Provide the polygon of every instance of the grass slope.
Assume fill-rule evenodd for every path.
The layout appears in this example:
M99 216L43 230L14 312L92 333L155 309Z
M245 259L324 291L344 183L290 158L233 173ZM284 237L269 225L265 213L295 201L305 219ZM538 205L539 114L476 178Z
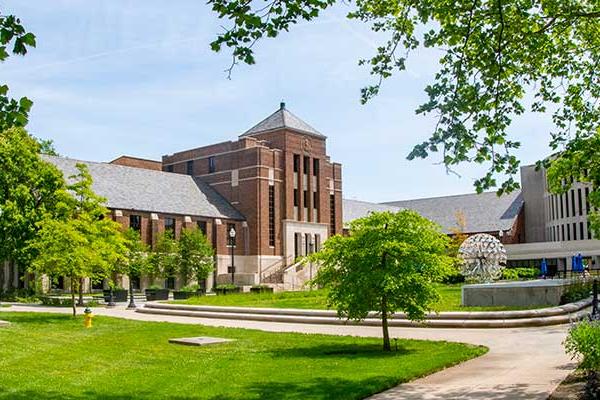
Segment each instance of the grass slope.
M388 354L382 353L379 339L267 332L166 323L133 321L96 316L93 329L84 330L81 317L75 319L65 315L0 312L0 318L12 322L11 326L0 329L0 399L22 400L35 399L49 400L118 399L159 399L164 398L180 400L203 399L358 399L485 353L485 348L455 343L407 340L398 340L399 351ZM236 339L235 342L204 347L190 347L166 343L169 337L211 336Z
M327 309L326 292L323 290L312 290L314 291L290 292L285 292L254 294L247 293L243 294L233 294L222 296L206 296L196 297L185 300L170 302L177 304L231 306L275 308L323 309ZM438 291L441 298L434 311L500 311L522 309L526 307L506 307L502 306L488 307L465 307L461 306L461 285L438 285Z

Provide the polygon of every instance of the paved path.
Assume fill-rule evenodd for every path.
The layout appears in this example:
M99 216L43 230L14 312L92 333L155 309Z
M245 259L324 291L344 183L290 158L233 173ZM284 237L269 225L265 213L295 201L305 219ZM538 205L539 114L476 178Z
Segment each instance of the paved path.
M390 328L391 337L455 341L486 345L490 350L486 355L459 365L397 387L371 397L372 400L405 399L492 399L499 400L546 399L558 384L574 369L575 365L564 352L562 345L568 326L509 329L445 329L423 328ZM381 337L380 328L363 326L338 326L207 319L135 313L120 307L110 309L99 308L94 310L95 314L147 321L159 321L227 327L246 328L280 332L296 332ZM1 311L22 311L71 313L70 309L27 306L14 306Z

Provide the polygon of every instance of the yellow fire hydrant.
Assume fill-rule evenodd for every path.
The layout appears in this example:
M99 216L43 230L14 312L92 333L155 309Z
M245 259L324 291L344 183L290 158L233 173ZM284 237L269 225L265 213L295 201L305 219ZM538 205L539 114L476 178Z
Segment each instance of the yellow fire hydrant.
M85 328L91 328L92 326L92 320L94 316L91 309L90 308L86 308L84 311L84 324Z

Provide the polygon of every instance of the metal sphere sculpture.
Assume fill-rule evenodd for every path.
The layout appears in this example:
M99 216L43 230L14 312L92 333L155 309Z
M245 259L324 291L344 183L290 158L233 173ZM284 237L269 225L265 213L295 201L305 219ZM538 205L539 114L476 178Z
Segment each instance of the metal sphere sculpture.
M462 243L459 249L459 257L464 261L462 269L463 275L467 278L480 282L492 282L500 277L507 260L506 251L504 247L500 241L494 237L488 234L477 234L471 236Z

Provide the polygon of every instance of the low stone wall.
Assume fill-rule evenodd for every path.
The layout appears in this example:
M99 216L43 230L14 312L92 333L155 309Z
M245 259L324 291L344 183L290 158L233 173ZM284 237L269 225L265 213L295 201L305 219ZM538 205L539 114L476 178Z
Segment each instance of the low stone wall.
M561 279L550 279L548 280L538 280L518 282L501 282L481 284L471 284L462 286L462 306L518 306L522 307L550 305L555 306L560 304L561 297L570 281Z

